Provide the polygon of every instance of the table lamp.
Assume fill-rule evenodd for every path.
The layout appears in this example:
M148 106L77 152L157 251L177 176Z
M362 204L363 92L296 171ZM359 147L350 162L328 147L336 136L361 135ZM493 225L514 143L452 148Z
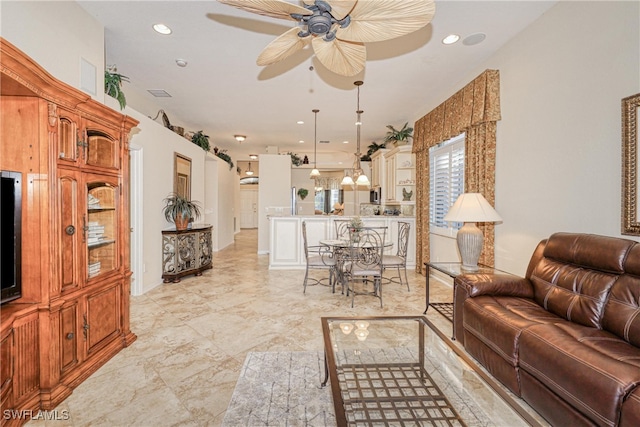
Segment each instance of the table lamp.
M465 193L460 195L443 219L448 222L464 222L463 227L458 230L457 237L457 243L462 261L462 269L468 271L478 271L478 261L483 245L483 235L481 230L476 226L476 222L494 222L503 221L500 216L480 193Z

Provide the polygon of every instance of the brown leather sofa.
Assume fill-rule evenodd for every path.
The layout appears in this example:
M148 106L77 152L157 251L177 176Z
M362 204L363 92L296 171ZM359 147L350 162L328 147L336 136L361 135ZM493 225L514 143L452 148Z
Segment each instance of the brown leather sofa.
M542 241L535 250L524 278L505 274L466 274L457 277L454 283L455 305L454 333L465 349L510 390L523 399L554 426L640 426L640 243L624 239L585 234L557 233Z

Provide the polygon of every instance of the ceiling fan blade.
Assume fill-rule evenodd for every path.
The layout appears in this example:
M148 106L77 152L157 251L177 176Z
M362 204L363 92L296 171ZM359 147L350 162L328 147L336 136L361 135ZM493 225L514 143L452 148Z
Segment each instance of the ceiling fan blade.
M337 29L337 36L343 40L359 42L373 42L387 40L408 34L425 26L431 21L435 13L435 0L359 0L351 13L351 22L349 26Z
M323 39L318 37L314 37L312 44L316 57L326 68L335 73L345 76L352 76L361 72L365 68L366 54L366 49L363 43L352 42L335 39L327 42Z
M311 37L301 38L297 36L300 31L300 27L293 27L271 42L260 54L257 59L257 65L264 66L278 62L286 58L305 47L309 42Z
M332 9L331 12L332 16L338 20L342 19L346 16L353 10L356 3L358 3L358 0L328 0L327 3L329 3Z
M311 11L303 7L280 0L218 0L218 2L232 6L250 12L270 17L283 19L294 20L290 15L293 13L304 15L312 15Z

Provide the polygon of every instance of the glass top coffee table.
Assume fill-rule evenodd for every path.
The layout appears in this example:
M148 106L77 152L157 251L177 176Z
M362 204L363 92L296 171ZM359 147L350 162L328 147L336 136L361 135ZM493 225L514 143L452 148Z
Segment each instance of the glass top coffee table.
M322 317L324 339L326 376L323 386L330 380L337 426L433 425L442 426L540 426L538 419L518 404L515 399L461 350L450 343L447 339L429 320L422 316L400 317Z

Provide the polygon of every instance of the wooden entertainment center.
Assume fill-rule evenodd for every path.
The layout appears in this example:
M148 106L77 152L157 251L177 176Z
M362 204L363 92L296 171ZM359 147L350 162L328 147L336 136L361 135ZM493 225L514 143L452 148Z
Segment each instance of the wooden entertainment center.
M129 151L128 144L129 132L138 122L93 100L90 96L54 78L30 58L4 39L0 38L0 169L21 173L21 297L0 307L0 402L3 416L0 420L1 425L19 425L29 420L4 416L10 410L17 414L53 409L72 393L75 388L112 357L137 339L130 329Z

